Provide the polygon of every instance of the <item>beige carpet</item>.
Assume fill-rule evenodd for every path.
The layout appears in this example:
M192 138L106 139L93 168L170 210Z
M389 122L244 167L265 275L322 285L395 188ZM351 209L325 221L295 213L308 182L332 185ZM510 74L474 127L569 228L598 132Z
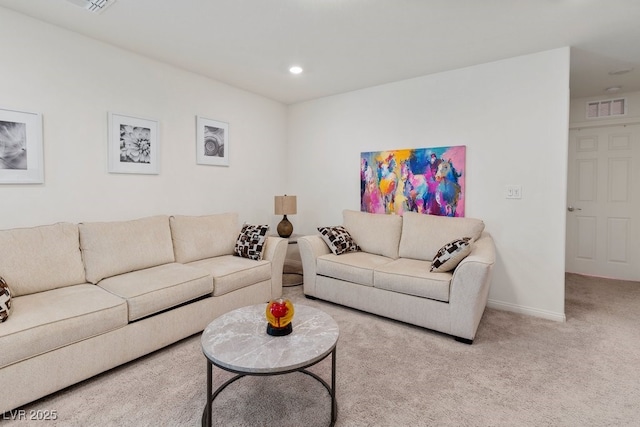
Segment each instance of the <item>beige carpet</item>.
M298 303L319 307L333 316L341 328L337 360L338 426L640 426L640 283L605 280L567 275L566 324L489 309L485 312L474 344L470 346L455 342L451 337L323 302L303 299L301 287L286 288L284 293ZM27 411L56 410L59 420L46 422L7 421L0 418L0 426L199 426L205 400L206 368L197 334L167 348L21 408ZM215 402L214 423L218 426L326 426L329 421L329 399L323 387L302 373L276 377L247 377L231 385ZM331 362L328 358L314 370L328 380ZM215 370L217 384L222 380L221 371Z

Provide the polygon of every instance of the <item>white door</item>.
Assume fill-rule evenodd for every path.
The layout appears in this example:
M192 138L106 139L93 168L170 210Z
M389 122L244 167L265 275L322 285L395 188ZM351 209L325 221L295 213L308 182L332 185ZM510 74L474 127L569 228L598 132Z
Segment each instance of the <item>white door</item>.
M639 154L640 136L640 125L633 125L572 129L569 134L566 258L566 271L575 273L628 280L640 280L640 158Z

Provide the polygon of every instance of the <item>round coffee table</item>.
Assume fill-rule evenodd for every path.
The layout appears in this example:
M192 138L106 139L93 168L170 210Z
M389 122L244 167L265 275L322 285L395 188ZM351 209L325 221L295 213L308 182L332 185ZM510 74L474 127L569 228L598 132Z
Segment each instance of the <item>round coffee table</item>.
M294 305L293 332L287 336L274 337L266 333L267 323L265 315L266 303L236 309L221 316L209 324L203 333L201 340L203 352L207 359L207 402L203 414L202 425L211 426L212 420L212 404L217 395L233 382L247 375L279 375L295 372L301 372L314 378L326 388L331 398L331 417L330 425L333 426L337 417L337 405L335 393L336 347L339 335L338 325L329 315L318 309L298 304ZM315 374L305 369L325 359L330 353L332 356L331 385ZM223 383L214 393L212 373L214 366L238 375Z

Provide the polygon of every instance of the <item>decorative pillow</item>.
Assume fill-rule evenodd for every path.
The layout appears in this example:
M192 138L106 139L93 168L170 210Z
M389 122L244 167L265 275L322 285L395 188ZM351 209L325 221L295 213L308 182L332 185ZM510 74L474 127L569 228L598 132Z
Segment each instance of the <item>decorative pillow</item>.
M322 238L334 254L339 255L348 252L353 252L360 251L360 247L355 242L347 230L342 226L335 226L331 227L321 227L317 228L320 233Z
M445 272L453 270L471 251L472 247L471 246L472 240L469 236L463 238L454 240L446 244L441 248L438 251L434 257L430 271L433 272Z
M269 226L267 225L252 225L244 224L235 244L234 255L254 260L261 260Z
M0 323L1 323L7 320L10 314L11 310L11 292L5 280L0 276Z

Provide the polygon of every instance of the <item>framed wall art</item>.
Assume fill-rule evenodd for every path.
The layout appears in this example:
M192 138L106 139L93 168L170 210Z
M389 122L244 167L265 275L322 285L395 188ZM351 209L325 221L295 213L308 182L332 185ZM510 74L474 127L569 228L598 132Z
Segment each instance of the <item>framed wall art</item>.
M197 128L196 133L196 142L197 164L225 166L229 166L229 127L228 123L212 120L201 117L196 117L196 124Z
M455 217L465 217L466 146L450 146L443 147L394 150L361 153L360 165L361 197L361 211L375 213L392 213L401 215L407 211L433 215Z
M108 120L108 172L113 173L144 174L159 174L160 167L158 121L113 113L109 113Z
M4 109L0 109L0 184L38 184L44 182L42 114L36 113L24 112Z

